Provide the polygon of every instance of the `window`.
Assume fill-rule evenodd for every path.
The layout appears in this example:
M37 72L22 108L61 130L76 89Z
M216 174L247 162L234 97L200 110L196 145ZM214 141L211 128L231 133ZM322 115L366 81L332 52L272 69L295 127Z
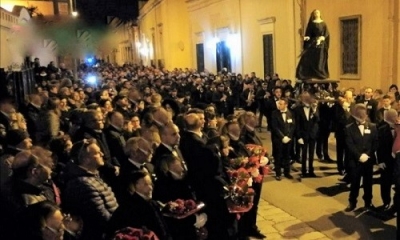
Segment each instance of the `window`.
M273 44L273 34L264 34L263 37L263 52L264 72L264 76L270 75L274 74L274 63Z
M196 44L196 55L197 65L197 69L199 72L203 72L205 68L204 61L204 44L202 43L198 43L200 44Z
M360 79L361 67L361 17L359 14L358 16L344 17L340 19L341 43L341 79Z

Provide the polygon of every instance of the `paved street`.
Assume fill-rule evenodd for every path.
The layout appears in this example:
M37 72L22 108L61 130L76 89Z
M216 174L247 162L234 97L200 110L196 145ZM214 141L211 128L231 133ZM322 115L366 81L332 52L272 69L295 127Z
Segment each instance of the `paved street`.
M336 171L336 164L322 163L315 159L316 173L319 178L312 178L300 179L299 174L300 164L293 164L294 171L292 173L295 179L289 180L284 178L279 182L275 180L274 173L267 177L263 186L262 197L264 201L260 206L259 215L259 225L262 231L268 235L268 239L341 239L382 240L396 240L395 234L396 228L395 218L388 219L378 212L366 212L362 210L364 203L362 199L363 192L361 189L356 212L349 213L343 212L348 204L348 197L349 191L345 184L341 184L338 180L339 176ZM378 207L383 204L380 198L378 181L375 181L373 192L374 196L373 201L374 206ZM263 127L263 132L259 134L268 150L271 150L270 136ZM330 138L330 155L332 159L336 158L334 147L334 137ZM267 210L274 208L272 212Z

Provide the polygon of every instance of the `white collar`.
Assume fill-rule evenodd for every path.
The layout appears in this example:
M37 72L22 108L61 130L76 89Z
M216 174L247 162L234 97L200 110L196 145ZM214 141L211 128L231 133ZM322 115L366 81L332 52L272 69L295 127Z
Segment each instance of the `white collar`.
M41 109L41 106L35 104L31 102L30 104L36 108L39 109Z
M123 130L121 129L123 128L120 128L114 125L115 124L109 124L119 131Z
M247 129L251 132L254 132L255 128L250 126L247 124L245 125Z
M136 194L137 194L145 200L148 201L152 200L151 199L150 197L150 199L146 196L145 196L142 194L136 191L135 190Z
M9 114L5 113L7 112L1 111L0 112L8 118L9 118Z
M162 142L160 143L166 147L166 148L172 152L174 151L173 147L170 146Z
M200 130L199 132L193 131L189 131L187 132L191 132L197 135L201 138L203 137L203 134Z
M135 161L130 158L128 158L128 161L138 168L140 169L143 165L144 164L141 164Z

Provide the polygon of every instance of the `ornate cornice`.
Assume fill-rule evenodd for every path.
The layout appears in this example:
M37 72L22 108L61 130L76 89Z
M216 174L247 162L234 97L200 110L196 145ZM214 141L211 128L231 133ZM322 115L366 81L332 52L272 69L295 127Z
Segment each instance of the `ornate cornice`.
M276 17L265 17L267 18L258 19L257 21L260 25L264 24L275 23L276 21Z
M140 20L141 19L148 13L158 5L165 0L149 0L140 10L138 19Z
M227 0L186 0L186 4L187 4L188 11L193 11L204 8L219 2L225 1Z

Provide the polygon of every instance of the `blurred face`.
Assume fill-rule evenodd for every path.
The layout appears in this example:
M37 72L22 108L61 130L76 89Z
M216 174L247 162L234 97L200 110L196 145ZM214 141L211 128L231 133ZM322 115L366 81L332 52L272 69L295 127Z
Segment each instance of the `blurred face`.
M59 103L59 108L65 108L67 105L67 100L65 99L61 99Z
M31 149L33 145L32 144L32 140L31 138L27 138L23 140L19 147L22 149L27 150Z
M136 129L140 128L140 121L139 117L135 116L136 117L132 117L131 121L133 129Z
M198 122L200 127L203 128L204 128L205 121L205 117L204 114L197 114L199 118L199 121Z
M47 166L43 164L39 164L36 168L33 169L33 173L34 177L39 181L37 182L43 183L50 179L51 177L52 170L51 167Z
M104 118L102 113L97 111L95 116L93 120L93 123L92 128L98 130L102 130L104 127Z
M114 114L114 115L112 119L114 121L112 121L115 126L121 128L123 127L124 122L124 118L122 114L121 113L118 113Z
M65 151L69 153L71 151L73 144L71 140L67 140L65 144Z
M213 119L209 120L208 124L210 128L211 127L214 127L214 129L217 125L217 119L215 116Z
M283 111L287 110L287 104L284 100L280 100L278 103L278 109L281 111Z
M366 88L368 89L365 89L364 93L365 99L370 99L373 95L373 90L370 88Z
M389 107L391 104L391 100L387 98L383 99L382 102L384 107Z
M228 125L228 133L232 140L238 140L240 136L241 132L239 125L240 124L235 123Z
M162 137L163 139L163 143L164 143L170 146L174 146L178 144L179 144L180 138L179 129L176 125L172 125L174 126L170 127L167 129L166 130Z
M112 105L110 101L106 101L104 105L104 109L108 112L113 110Z
M315 10L313 13L314 17L314 19L318 19L322 16L321 15L319 10Z
M257 120L255 115L253 113L252 116L248 118L246 124L249 126L254 128L257 124Z
M397 90L395 87L392 87L392 89L391 87L389 91L394 93L398 91Z
M356 117L360 119L362 121L366 121L367 117L368 117L367 112L365 109L358 109L356 112Z
M145 200L151 200L152 198L153 184L151 179L149 175L148 175L143 178L139 180L138 181L135 185L135 191L139 193L147 199Z
M109 99L109 92L107 91L103 91L101 97L101 99Z
M103 157L104 155L101 150L99 146L96 144L91 144L90 146L89 144L87 151L88 149L89 157L92 161L92 162L97 168L102 166L104 165L104 161Z
M281 89L276 89L274 92L275 97L277 98L281 98L282 94L282 93Z

